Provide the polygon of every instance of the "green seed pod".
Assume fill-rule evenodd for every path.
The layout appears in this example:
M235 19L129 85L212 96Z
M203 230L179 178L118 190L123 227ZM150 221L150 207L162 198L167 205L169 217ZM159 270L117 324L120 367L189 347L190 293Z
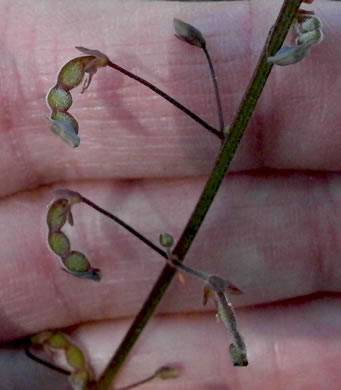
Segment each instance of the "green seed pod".
M49 208L47 216L47 224L51 232L55 231L59 231L64 225L66 223L67 217L67 211L68 203L69 203L67 199L59 199L55 201L54 201Z
M51 119L54 120L65 120L69 122L74 130L75 133L78 134L79 128L78 122L77 121L72 115L67 112L59 111L53 111L51 115Z
M51 335L47 341L48 346L57 349L65 349L69 344L69 343L66 337L62 332L58 331Z
M48 241L50 249L57 255L63 257L67 255L69 253L70 249L70 242L67 236L62 232L58 232L54 231L56 232L50 232L48 237Z
M72 103L72 98L71 93L57 86L54 86L49 92L47 96L47 100L48 104L51 108L51 109L61 111L66 111L71 107Z
M72 251L62 259L65 266L69 271L78 273L87 272L90 268L90 264L88 260L85 255L80 252L76 251Z
M78 57L71 60L64 65L61 69L58 76L57 85L64 89L68 91L74 88L79 85L82 81L85 73L85 67L96 58L93 56L85 56L83 57Z
M74 368L78 369L83 368L85 368L86 363L85 358L83 353L79 348L72 344L71 344L67 347L66 352L66 359L69 364Z

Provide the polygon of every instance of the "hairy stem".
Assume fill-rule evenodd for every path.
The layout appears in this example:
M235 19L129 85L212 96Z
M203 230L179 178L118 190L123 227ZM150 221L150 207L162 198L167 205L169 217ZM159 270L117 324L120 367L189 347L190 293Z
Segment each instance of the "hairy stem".
M211 205L233 157L263 89L273 65L267 63L267 57L277 52L281 46L287 34L302 0L284 0L281 10L274 26L270 32L270 36L266 43L236 115L230 127L230 131L221 148L213 170L206 184L198 202L177 244L174 249L173 253L179 260L183 261ZM176 270L167 264L158 278L140 311L135 318L127 333L97 383L95 390L108 390L113 380L119 371L138 338L160 302L175 274Z

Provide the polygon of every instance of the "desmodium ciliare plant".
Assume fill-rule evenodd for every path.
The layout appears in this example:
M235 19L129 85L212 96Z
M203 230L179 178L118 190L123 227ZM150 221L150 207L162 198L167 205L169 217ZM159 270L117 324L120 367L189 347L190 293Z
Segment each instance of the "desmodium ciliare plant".
M114 379L142 331L158 305L177 271L184 272L202 280L204 284L204 305L211 296L215 303L218 316L229 331L229 350L233 365L242 367L248 365L246 344L238 327L236 315L228 294L241 294L240 290L230 282L218 276L189 267L182 263L212 203L234 155L268 77L274 64L284 66L294 64L304 59L311 49L322 41L323 37L320 19L311 11L300 9L301 3L312 3L314 0L284 0L281 10L276 21L270 31L256 67L238 110L231 124L225 125L217 79L204 36L198 29L178 19L174 19L174 26L177 38L201 49L208 63L216 99L219 125L217 130L166 93L147 81L112 62L108 56L95 49L77 48L83 55L69 61L60 69L55 86L48 91L47 102L52 112L47 119L51 131L73 148L80 146L79 124L69 111L72 104L71 90L83 83L81 93L86 91L98 69L102 67L109 67L143 84L185 113L220 140L221 147L211 174L208 179L197 204L179 240L175 244L172 236L166 232L160 235L160 246L153 243L125 222L77 192L66 189L56 191L56 198L50 206L46 220L48 228L48 244L53 253L61 260L62 269L74 276L87 280L100 282L102 276L100 270L92 266L89 259L81 252L72 250L70 241L63 229L66 223L73 225L72 207L77 204L87 205L120 225L165 259L165 266L123 340L101 376L96 380L84 354L63 332L56 330L48 330L30 338L26 350L29 357L68 376L70 384L74 389L91 390L108 390ZM130 389L156 378L166 379L178 376L176 369L168 367L160 367L151 376L124 388ZM58 352L62 355L69 369L58 367L36 355L41 349L49 354ZM295 40L294 45L281 47L292 24Z

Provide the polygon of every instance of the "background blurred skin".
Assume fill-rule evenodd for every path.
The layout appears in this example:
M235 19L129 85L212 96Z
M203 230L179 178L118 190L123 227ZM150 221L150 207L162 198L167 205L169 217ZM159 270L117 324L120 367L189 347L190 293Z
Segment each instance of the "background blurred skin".
M196 202L219 147L218 141L195 123L149 91L110 69L99 70L85 95L72 91L74 102L70 110L80 122L81 147L73 151L49 132L44 117L49 111L45 104L46 91L54 85L58 69L71 58L79 55L74 45L96 48L108 54L112 60L146 78L177 98L212 124L217 124L216 111L207 66L201 52L173 38L172 18L177 17L194 24L205 34L218 73L226 122L230 121L239 103L268 32L279 11L282 1L257 0L252 2L183 3L116 1L33 2L0 0L0 98L0 156L1 232L0 315L2 348L0 352L0 389L59 389L68 387L65 378L31 362L16 345L6 343L48 328L72 327L70 333L88 352L97 373L101 371L122 337L163 266L163 260L119 227L84 206L74 206L75 228L67 230L74 248L87 253L93 265L101 268L105 277L100 284L74 279L60 270L60 262L47 249L45 219L47 205L52 199L51 189L67 187L78 191L121 217L156 243L160 232L167 231L178 237ZM324 23L325 40L302 62L292 67L274 68L233 164L232 173L226 179L188 256L187 263L228 278L245 292L232 300L238 308L240 327L248 346L250 365L239 370L231 366L227 350L228 342L224 326L216 323L213 302L203 309L201 305L202 284L188 277L184 286L175 280L160 308L159 315L150 323L119 378L119 386L146 377L162 364L177 365L183 370L177 381L145 385L144 389L224 390L229 389L339 389L341 356L340 263L341 208L340 107L341 10L337 2L316 1L313 8Z

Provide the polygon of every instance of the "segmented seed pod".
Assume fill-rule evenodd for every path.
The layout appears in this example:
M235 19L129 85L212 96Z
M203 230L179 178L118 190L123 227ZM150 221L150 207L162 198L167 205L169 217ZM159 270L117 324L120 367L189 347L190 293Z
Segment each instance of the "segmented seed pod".
M72 104L72 97L69 91L79 85L84 78L87 72L89 78L85 79L81 93L87 89L91 81L92 77L96 72L98 67L105 67L109 62L109 58L98 50L88 49L81 47L77 47L85 56L75 58L66 63L61 69L57 78L57 83L49 92L47 96L47 102L52 111L51 118L48 118L48 124L52 132L73 148L79 146L80 142L78 135L79 126L77 121L71 114L67 113Z

